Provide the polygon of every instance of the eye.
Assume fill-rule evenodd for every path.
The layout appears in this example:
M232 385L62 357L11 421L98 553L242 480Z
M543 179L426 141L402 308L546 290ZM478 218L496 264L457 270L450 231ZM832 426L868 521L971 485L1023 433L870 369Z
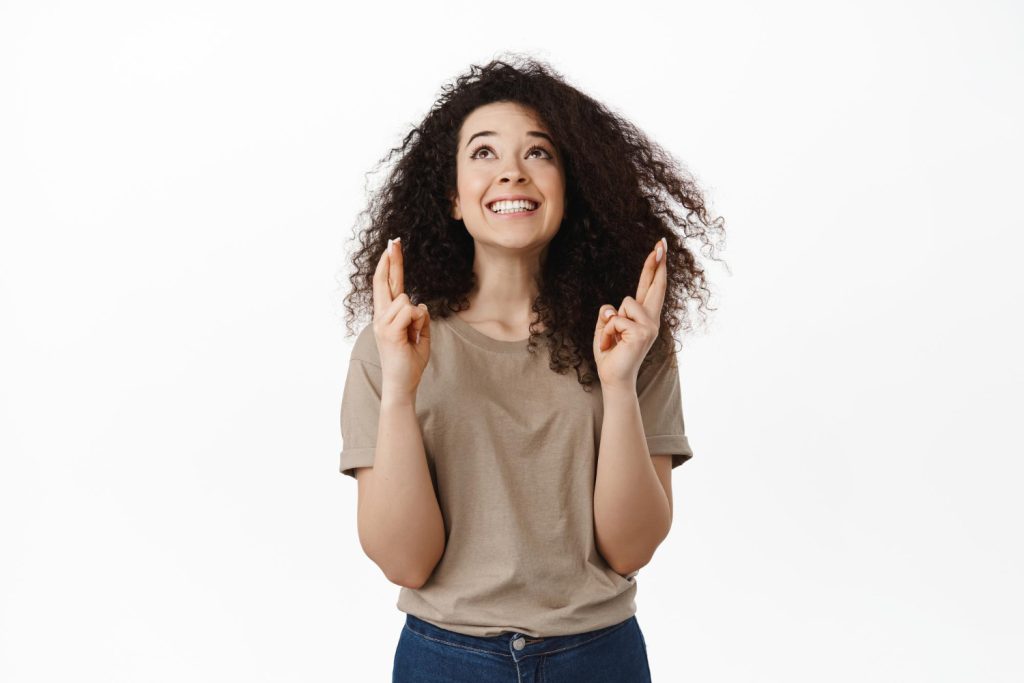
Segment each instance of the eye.
M478 158L478 154L483 150L487 150L493 152L493 151L489 146L485 145L480 145L482 146L476 148L470 156L471 159L475 159Z
M539 145L533 145L527 152L527 157L537 151L543 152L546 156L541 158L553 159L553 154L543 146ZM477 147L470 156L471 159L482 158L478 156L481 151L486 150L493 154L494 152L492 148L488 145L482 145Z
M535 145L528 150L528 155L533 153L535 151L540 151L544 153L548 159L552 159L553 155L544 147L540 145Z

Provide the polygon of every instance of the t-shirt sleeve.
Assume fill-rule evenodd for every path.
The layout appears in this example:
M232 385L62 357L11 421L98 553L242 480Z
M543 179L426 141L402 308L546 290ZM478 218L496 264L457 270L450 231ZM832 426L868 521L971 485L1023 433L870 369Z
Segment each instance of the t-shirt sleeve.
M342 450L340 457L340 472L354 478L356 468L373 465L380 412L382 377L381 367L371 362L351 357L342 397L341 414Z
M637 393L649 454L671 454L673 469L692 457L693 453L685 433L678 364L674 350L653 361L638 376Z

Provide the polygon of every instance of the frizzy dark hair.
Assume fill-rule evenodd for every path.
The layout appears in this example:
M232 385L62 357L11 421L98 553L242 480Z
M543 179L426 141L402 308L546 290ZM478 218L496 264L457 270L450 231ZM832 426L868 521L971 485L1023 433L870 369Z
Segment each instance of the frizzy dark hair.
M715 260L713 234L724 240L723 218L711 220L696 181L666 152L632 124L571 85L547 64L515 56L476 66L441 88L441 95L420 124L407 133L401 145L390 150L378 166L400 152L399 160L359 218L369 217L369 224L359 233L360 248L353 253L352 289L345 299L350 335L358 312L368 311L372 320L374 271L389 238L402 238L406 292L413 304L426 303L433 321L466 309L477 278L473 272L474 242L462 221L451 217L452 198L456 195L458 134L464 120L476 107L495 102L514 102L531 110L548 128L565 163L566 193L565 218L550 244L540 272L528 347L533 354L542 335L548 342L551 369L563 375L571 366L586 392L597 379L592 344L600 305L620 306L625 296L634 296L644 262L659 237L667 239L667 287L658 337L640 370L673 346L676 330L692 330L687 303L694 299L701 314L707 311L710 294L704 272L684 240L697 238ZM678 202L687 212L680 218L670 202ZM544 321L545 331L537 331L537 321Z

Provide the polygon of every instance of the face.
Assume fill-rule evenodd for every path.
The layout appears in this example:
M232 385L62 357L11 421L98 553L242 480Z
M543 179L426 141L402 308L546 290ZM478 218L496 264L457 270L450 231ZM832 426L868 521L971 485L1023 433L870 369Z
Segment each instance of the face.
M475 241L519 249L545 246L558 231L564 214L565 179L563 162L547 130L529 110L515 103L496 102L478 107L467 116L460 130L457 154L457 195L453 200L452 217L463 222ZM506 205L512 212L498 213L492 210L492 202L504 196L522 196L533 202L532 208L519 205Z

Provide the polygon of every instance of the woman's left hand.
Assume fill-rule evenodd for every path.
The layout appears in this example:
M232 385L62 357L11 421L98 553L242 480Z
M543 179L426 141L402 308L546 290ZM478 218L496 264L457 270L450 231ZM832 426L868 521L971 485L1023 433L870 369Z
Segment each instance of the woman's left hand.
M600 308L594 340L594 355L600 381L603 386L620 385L635 389L639 368L658 336L667 283L667 260L665 256L667 245L663 237L652 251L645 262L635 298L627 296L617 311L612 305L605 305Z

